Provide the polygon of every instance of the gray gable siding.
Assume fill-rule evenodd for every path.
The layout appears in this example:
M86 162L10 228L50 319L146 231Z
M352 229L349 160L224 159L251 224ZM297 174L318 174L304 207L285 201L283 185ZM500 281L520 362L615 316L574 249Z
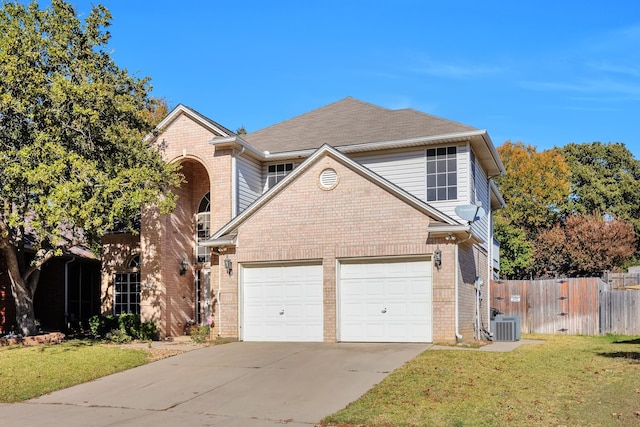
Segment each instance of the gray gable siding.
M237 210L238 214L242 212L262 194L263 186L263 179L260 165L249 159L238 155L236 161L237 177L238 181L237 192Z
M426 200L426 187L425 183L426 177L425 149L421 148L416 150L401 152L394 152L382 154L352 155L351 158L387 180L422 200Z
M350 157L377 174L420 199L426 202L426 148L419 148L408 151L394 151L376 154L354 155ZM470 171L469 148L468 144L450 144L445 146L457 146L458 199L453 201L433 201L428 204L455 219L460 220L455 211L455 206L474 203L470 200L471 196L470 185L471 187ZM479 164L477 170L482 170Z

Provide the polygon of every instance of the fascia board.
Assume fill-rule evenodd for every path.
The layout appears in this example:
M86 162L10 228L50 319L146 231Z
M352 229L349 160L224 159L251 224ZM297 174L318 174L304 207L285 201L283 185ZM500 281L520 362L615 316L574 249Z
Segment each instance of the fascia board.
M179 104L154 128L161 133L169 124L182 114L186 115L205 128L213 133L228 136L230 135L224 130L214 125L203 116L182 104ZM150 133L145 136L144 141L150 140L156 136L152 133Z

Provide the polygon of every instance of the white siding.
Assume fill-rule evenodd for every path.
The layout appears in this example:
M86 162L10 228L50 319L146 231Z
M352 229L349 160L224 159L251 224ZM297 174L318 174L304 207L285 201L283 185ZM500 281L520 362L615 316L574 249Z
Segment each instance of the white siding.
M416 150L391 152L373 155L364 155L354 154L352 158L379 175L420 199L426 202L426 148L421 148ZM475 203L472 196L472 187L469 144L455 144L457 149L458 195L457 200L439 201L430 201L430 205L447 215L459 221L464 222L455 212L455 206ZM487 210L489 203L487 196L488 192L485 173L478 162L475 174L481 173L476 181L480 191L483 208ZM486 237L486 224L482 235Z
M401 152L396 152L373 155L352 155L353 159L387 180L422 200L426 199L426 153L424 148L416 150Z
M490 191L488 183L486 171L484 171L476 157L474 157L476 165L475 168L475 194L476 200L471 200L470 203L481 202L485 215L479 220L472 224L472 230L475 235L480 237L484 240L486 240L490 220L489 216L490 206ZM481 246L488 250L489 246L493 242L486 242ZM471 181L469 188L471 190L473 183Z
M249 159L239 156L236 160L236 165L238 178L237 193L237 213L239 214L258 198L262 193L262 179L261 168L259 164L255 163Z

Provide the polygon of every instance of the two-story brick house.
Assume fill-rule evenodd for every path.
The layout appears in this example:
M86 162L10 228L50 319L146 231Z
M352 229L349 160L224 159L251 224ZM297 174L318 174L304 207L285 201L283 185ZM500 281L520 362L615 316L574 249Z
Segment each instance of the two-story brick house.
M388 110L349 97L332 104L250 134L238 135L187 107L178 106L159 124L160 134L148 140L162 151L167 162L180 163L185 178L174 213L160 216L152 207L143 213L140 235L116 234L104 237L102 288L104 312L139 312L144 319L156 321L164 337L181 335L187 322L212 323L215 336L260 341L343 341L422 342L468 340L481 335L476 331L488 326L488 287L497 257L493 239L492 212L504 204L492 180L505 171L487 132L409 109ZM467 212L480 205L470 221Z

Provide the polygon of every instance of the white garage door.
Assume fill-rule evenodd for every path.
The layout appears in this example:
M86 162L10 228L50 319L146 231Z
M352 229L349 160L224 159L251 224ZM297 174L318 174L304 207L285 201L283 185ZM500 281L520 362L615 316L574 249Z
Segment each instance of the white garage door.
M322 265L289 265L288 266L244 267L242 272L243 290L243 340L248 341L323 341Z
M339 282L340 306L340 340L356 342L432 342L432 284L431 261L394 261L382 262L377 260L373 262L344 262L340 264Z

